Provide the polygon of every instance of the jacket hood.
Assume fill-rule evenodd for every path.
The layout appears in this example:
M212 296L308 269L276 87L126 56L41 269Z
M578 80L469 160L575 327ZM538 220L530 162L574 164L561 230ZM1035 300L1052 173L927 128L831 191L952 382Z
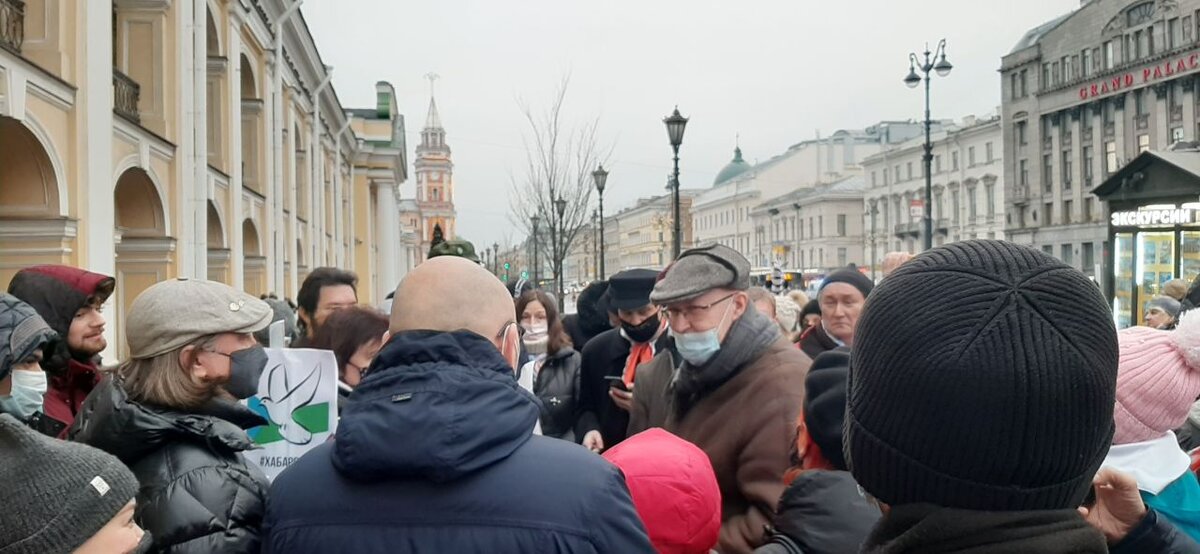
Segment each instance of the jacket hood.
M721 526L721 494L709 457L698 447L660 428L652 428L627 439L602 455L622 470L636 508L657 551L663 554L677 554L708 553L717 543Z
M114 290L115 281L112 277L91 272L75 267L56 265L39 265L23 269L15 275L9 285L8 292L31 305L54 330L65 337L76 312L93 298L101 303L105 302Z
M58 337L30 305L9 294L0 293L0 379L7 377L14 365L26 359L38 348L44 348L47 343Z
M801 473L785 491L780 500L775 525L777 530L797 542L805 552L823 553L846 552L857 552L881 516L879 509L868 502L859 491L857 484L849 472L841 471L811 470Z
M395 334L377 356L363 381L350 394L337 429L332 461L337 470L349 478L361 481L418 477L437 482L448 482L473 473L508 457L530 439L540 411L535 397L517 385L513 369L491 342L472 332L409 331Z
M594 336L611 328L606 310L600 304L600 299L608 289L608 281L595 281L586 287L577 298L576 305L580 329L588 336ZM582 349L583 345L576 345L577 348Z
M236 452L252 449L254 445L243 429L266 424L266 420L239 403L216 398L196 413L186 413L140 404L129 399L119 380L108 375L89 395L68 434L68 439L97 447L115 456L127 465L132 465L145 456L175 442L190 441L215 449Z

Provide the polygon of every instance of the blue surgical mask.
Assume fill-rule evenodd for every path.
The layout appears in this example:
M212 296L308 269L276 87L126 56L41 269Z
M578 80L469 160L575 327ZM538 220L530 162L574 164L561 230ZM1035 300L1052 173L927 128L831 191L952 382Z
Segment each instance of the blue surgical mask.
M12 383L9 395L0 396L0 412L9 414L23 421L42 409L44 396L47 390L47 380L46 375L43 371L13 370L11 374Z
M732 302L726 308L723 317L718 325L707 331L688 333L676 333L671 330L671 335L674 339L676 348L684 359L692 366L701 366L711 360L719 351L721 347L719 336L719 329L723 326Z

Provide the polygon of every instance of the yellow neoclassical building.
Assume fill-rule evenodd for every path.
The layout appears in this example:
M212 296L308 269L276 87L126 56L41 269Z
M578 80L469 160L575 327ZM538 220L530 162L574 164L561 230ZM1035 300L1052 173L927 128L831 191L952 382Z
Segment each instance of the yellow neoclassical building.
M20 268L39 263L69 264L117 276L117 290L109 305L110 361L124 350L122 315L138 293L157 281L177 276L208 277L255 294L273 292L293 297L310 268L328 265L356 270L360 278L360 298L365 304L379 301L422 256L420 229L401 216L400 186L407 178L404 124L391 85L377 82L375 107L348 111L341 104L295 0L0 0L0 287Z

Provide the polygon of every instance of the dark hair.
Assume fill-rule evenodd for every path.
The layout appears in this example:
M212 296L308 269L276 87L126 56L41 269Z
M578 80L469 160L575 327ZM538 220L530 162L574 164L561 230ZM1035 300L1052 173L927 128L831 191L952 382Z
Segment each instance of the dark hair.
M357 278L356 274L352 272L330 267L320 267L313 270L305 279L301 286L297 297L299 308L305 311L311 318L316 311L322 289L329 286L347 285L356 290Z
M540 290L531 290L521 294L516 304L516 318L518 322L522 319L522 315L525 309L530 303L537 301L542 305L546 313L549 339L547 349L547 355L555 355L562 349L572 347L572 343L566 332L558 313L556 302L549 294Z
M318 329L309 348L331 350L337 359L339 378L343 375L345 365L360 347L373 341L381 339L389 327L389 318L373 308L361 306L355 306L335 311L327 317L326 324Z

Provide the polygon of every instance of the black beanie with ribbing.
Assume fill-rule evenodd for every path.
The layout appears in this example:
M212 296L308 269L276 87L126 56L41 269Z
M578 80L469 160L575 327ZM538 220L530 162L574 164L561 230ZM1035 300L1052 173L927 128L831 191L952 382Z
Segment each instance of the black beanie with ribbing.
M1080 272L1041 252L1003 241L979 240L951 244L918 255L875 288L858 323L850 366L844 444L852 474L864 489L888 505L920 503L971 510L1007 511L1075 508L1082 502L1111 444L1118 356L1116 331L1109 310L1098 288Z

